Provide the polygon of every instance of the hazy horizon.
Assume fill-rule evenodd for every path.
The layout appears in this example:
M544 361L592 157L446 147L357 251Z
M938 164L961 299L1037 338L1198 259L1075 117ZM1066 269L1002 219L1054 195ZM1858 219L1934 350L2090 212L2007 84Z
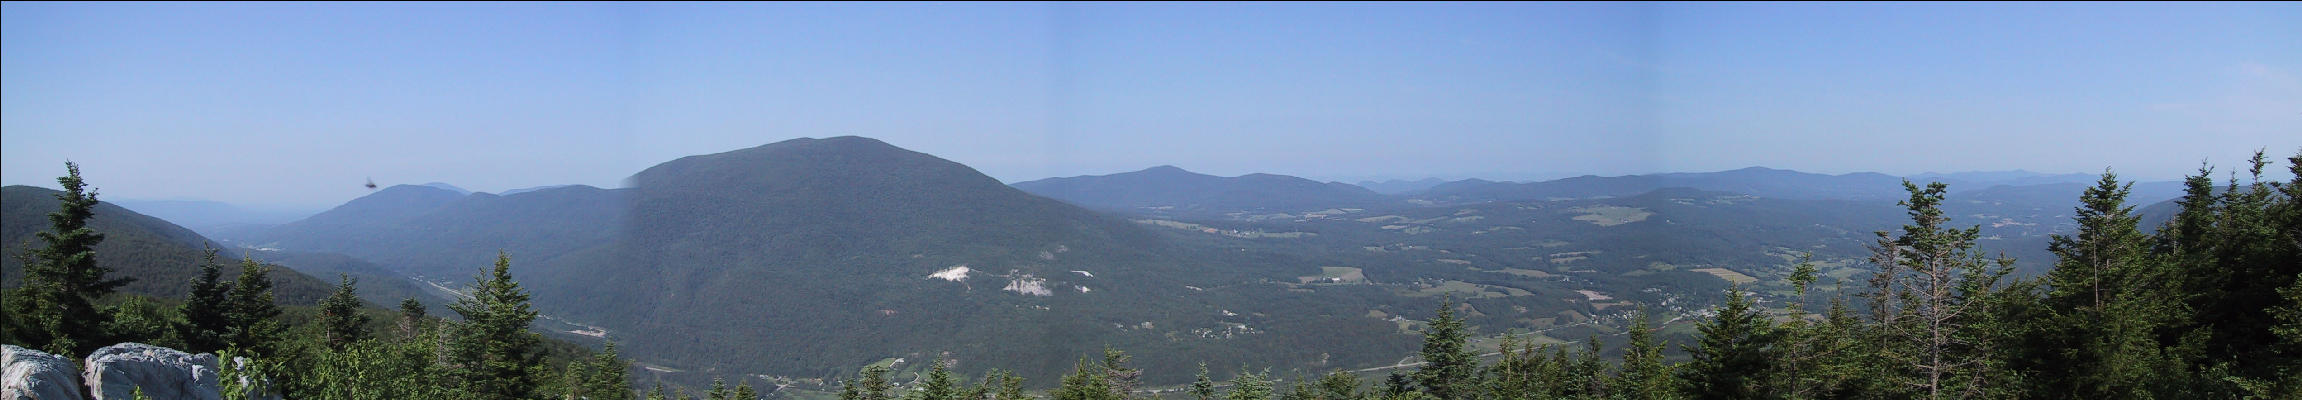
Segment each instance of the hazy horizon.
M2302 143L2302 8L2292 4L1080 4L101 4L7 3L0 7L0 120L5 184L51 187L69 158L108 199L206 199L246 206L324 208L367 194L366 179L383 185L443 182L482 193L565 183L609 187L655 163L803 137L866 136L968 165L1004 182L1126 172L1164 164L1221 177L1268 172L1328 181L1440 178L1525 181L1576 176L1718 171L1757 166L1830 174L2028 170L2043 173L2097 173L2107 166L2131 179L2170 181L2208 161L2226 174L2258 148L2282 160Z

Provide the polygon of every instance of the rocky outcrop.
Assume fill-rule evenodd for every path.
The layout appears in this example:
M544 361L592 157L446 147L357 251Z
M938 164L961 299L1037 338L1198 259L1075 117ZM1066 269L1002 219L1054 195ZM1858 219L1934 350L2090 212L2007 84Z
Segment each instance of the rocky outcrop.
M11 345L0 345L0 400L75 399L82 399L78 375L71 361L59 356Z
M90 389L91 398L98 400L130 400L135 390L141 388L145 396L155 399L221 400L218 361L213 354L189 354L173 349L138 343L123 343L98 349L87 358L83 378Z

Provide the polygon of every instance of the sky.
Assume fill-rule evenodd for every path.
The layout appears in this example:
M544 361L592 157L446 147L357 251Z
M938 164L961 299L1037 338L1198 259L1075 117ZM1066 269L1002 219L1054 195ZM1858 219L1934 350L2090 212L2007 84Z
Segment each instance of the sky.
M51 187L68 159L109 199L206 199L260 207L326 207L366 194L367 179L383 185L446 182L480 192L569 183L608 187L655 163L803 137L864 136L963 163L1004 182L1131 171L1164 164L1222 176L1261 172L1343 181L1426 177L1512 180L1769 167L1833 174L2025 170L2057 173L2115 171L2138 179L2175 179L2209 161L2227 172L2260 148L2276 160L2302 151L2302 3L2187 4L1251 3L744 4L536 3L123 4L10 2L0 6L0 182Z

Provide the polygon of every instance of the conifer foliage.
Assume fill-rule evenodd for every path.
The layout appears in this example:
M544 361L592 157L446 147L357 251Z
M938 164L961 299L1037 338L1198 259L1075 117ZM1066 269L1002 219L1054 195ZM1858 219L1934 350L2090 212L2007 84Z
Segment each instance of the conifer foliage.
M499 254L492 272L475 279L470 295L449 307L465 319L457 327L454 339L449 346L449 356L462 390L480 399L523 399L533 397L542 379L540 336L527 328L539 314L530 307L529 294L519 287L510 274L509 254Z
M94 304L133 278L107 277L108 269L98 265L94 249L105 237L88 226L98 202L96 193L81 177L77 163L66 162L67 175L56 179L64 191L56 195L60 203L59 209L49 214L50 229L36 234L43 246L33 249L26 255L23 284L12 297L8 312L14 316L4 337L62 355L84 354L111 343L115 338L106 330L110 314Z

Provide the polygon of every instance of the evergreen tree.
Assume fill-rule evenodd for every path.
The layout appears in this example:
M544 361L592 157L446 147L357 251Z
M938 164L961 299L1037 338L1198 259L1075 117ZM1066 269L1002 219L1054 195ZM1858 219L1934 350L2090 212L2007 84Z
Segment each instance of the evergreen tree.
M1685 348L1692 360L1681 369L1688 396L1704 399L1747 399L1772 398L1779 393L1763 384L1774 368L1775 355L1773 346L1776 337L1771 324L1763 315L1752 309L1750 302L1738 287L1730 289L1725 304L1718 308L1713 318L1698 325L1700 336L1698 345Z
M1649 322L1650 317L1647 309L1642 306L1638 310L1628 331L1630 341L1622 359L1621 369L1616 376L1616 381L1612 386L1621 399L1677 399L1678 392L1670 365L1665 363L1662 355L1665 344L1656 338Z
M340 275L340 282L335 292L321 302L322 329L326 345L331 349L340 350L346 346L363 339L367 336L366 327L371 318L360 313L361 302L356 295L355 280L347 275Z
M1268 377L1268 372L1256 373L1243 370L1231 380L1232 388L1225 396L1225 400L1273 400L1274 388Z
M1585 340L1585 350L1577 353L1573 363L1566 364L1566 373L1570 379L1564 389L1567 395L1580 398L1593 399L1605 398L1610 393L1606 383L1610 378L1606 372L1608 366L1601 358L1602 340L1594 334Z
M759 395L755 388L746 381L739 382L730 399L741 400L759 400Z
M666 393L660 381L655 383L652 389L648 393L645 398L648 400L663 400L667 399ZM846 399L848 398L842 395L842 399Z
M1887 376L1932 398L1980 396L1994 379L2005 376L1991 361L1992 334L1983 330L1992 324L1993 310L1989 309L2002 278L2012 271L2013 259L1988 259L1973 249L1980 227L1961 229L1947 227L1948 219L1940 209L1947 187L1938 181L1922 189L1908 180L1903 184L1911 197L1903 203L1913 221L1897 236L1881 230L1870 261L1880 268L1871 281L1873 317L1877 319L1879 354L1903 372Z
M1832 298L1822 321L1814 326L1806 341L1802 343L1811 362L1804 364L1804 383L1792 387L1804 389L1788 393L1799 398L1828 399L1913 398L1913 387L1890 378L1903 367L1884 355L1888 350L1880 345L1878 326L1866 323L1848 303L1845 289L1841 287Z
M841 400L892 400L896 397L891 393L892 388L887 378L888 368L884 366L873 365L863 368L859 373L858 380L844 382L839 398Z
M587 384L592 378L591 364L589 359L577 359L569 362L563 372L560 387L563 393L563 398L570 399L585 399L590 398Z
M1313 390L1305 384L1305 380L1298 375L1289 386L1288 390L1279 396L1279 400L1312 400Z
M1214 385L1209 376L1206 364L1203 362L1199 364L1198 371L1193 382L1188 390L1195 400L1212 400L1215 395Z
M1126 366L1131 357L1121 351L1107 346L1104 351L1104 359L1099 369L1103 372L1103 378L1112 394L1112 399L1123 399L1131 397L1137 387L1142 371Z
M538 314L529 305L529 295L509 276L509 256L500 253L492 272L475 278L471 294L449 307L463 317L450 347L450 359L458 368L455 373L459 389L478 399L523 399L532 397L542 381L540 336L526 330Z
M179 336L186 346L183 350L190 353L205 353L220 350L227 345L226 334L230 326L229 313L231 309L230 291L232 287L230 283L221 281L221 265L216 262L217 249L207 248L199 266L200 272L191 280L189 296L178 310L185 321L179 328Z
M1384 383L1384 387L1381 394L1386 399L1407 397L1409 393L1421 393L1414 390L1412 378L1408 375L1394 371L1387 375Z
M1482 388L1486 397L1497 398L1512 398L1542 395L1556 395L1557 391L1553 388L1543 386L1541 376L1549 366L1531 343L1518 342L1511 336L1505 335L1497 347L1501 358L1486 368ZM1388 397L1397 395L1396 391L1386 389L1384 396Z
M1805 399L1811 394L1810 385L1811 375L1808 369L1818 356L1819 328L1810 323L1806 304L1809 291L1818 277L1811 253L1802 253L1786 280L1793 288L1794 296L1787 308L1791 320L1777 328L1779 347L1778 355L1780 368L1777 376L1772 379L1781 390L1782 397L1790 399Z
M1466 346L1470 332L1454 313L1455 303L1449 299L1444 301L1424 332L1424 343L1420 354L1425 364L1415 372L1416 380L1426 394L1436 398L1449 400L1468 398L1475 389L1475 377L1479 363L1474 352Z
M1362 390L1362 384L1357 376L1348 372L1336 370L1322 377L1312 386L1314 390L1309 397L1314 400L1355 400L1364 398L1366 394Z
M242 272L227 294L230 307L226 317L228 323L225 333L227 347L240 349L257 358L264 359L282 355L279 349L282 344L284 327L276 318L281 314L280 308L274 301L273 284L269 278L270 267L250 259L243 259L241 265Z
M2075 236L2052 235L2049 250L2058 257L2054 268L2043 279L2049 288L2039 301L2043 315L2016 315L2026 302L2001 306L2001 320L2032 321L2031 326L2020 328L2019 336L2006 339L2025 343L2002 353L2015 357L2007 362L2014 367L2031 371L2033 396L2071 396L2097 398L2144 396L2147 388L2167 386L2157 382L2182 366L2162 353L2158 337L2179 312L2178 294L2162 283L2176 281L2162 263L2149 256L2150 245L2138 227L2139 219L2124 202L2132 184L2119 185L2115 174L2106 172L2081 198L2074 218L2079 228Z
M2302 271L2302 250L2295 245L2302 242L2302 207L2295 195L2302 192L2292 186L2302 185L2302 177L2292 182L2264 181L2261 174L2268 163L2259 150L2249 162L2248 182L2242 185L2234 173L2218 195L2195 187L2206 180L2203 174L2188 181L2194 186L2183 201L2184 209L2178 216L2172 257L2178 262L2176 275L2185 278L2190 313L2184 327L2194 333L2199 352L2191 357L2198 369L2226 369L2229 382L2278 382L2278 371L2302 361L2302 355L2282 351L2273 328L2279 323L2270 312L2284 302L2277 291L2290 285ZM2278 388L2249 383L2251 392L2266 390L2279 397L2302 396L2302 388ZM2302 152L2289 160L2302 162Z
M1009 371L994 369L987 377L987 381L997 383L997 387L992 396L992 400L1027 400L1032 398L1025 393L1023 388L1024 378Z
M948 361L939 357L934 363L924 384L919 390L919 399L924 400L959 400L962 394L958 383L948 370Z
M87 225L94 217L93 209L99 202L93 189L87 188L75 163L67 162L67 175L56 179L64 190L56 196L60 202L58 211L49 214L50 230L36 233L45 246L32 250L25 261L23 281L15 301L21 302L13 312L22 312L24 319L14 323L25 325L9 336L38 344L46 351L69 358L110 344L114 336L104 330L109 324L108 315L93 304L133 278L107 278L108 269L97 264L94 247L105 238Z
M1083 358L1077 363L1073 372L1062 377L1058 387L1049 394L1052 400L1116 400L1122 397L1116 396L1101 363L1091 363Z
M398 324L403 336L412 336L417 332L423 329L427 311L426 306L412 298L405 298L399 305L399 315Z
M630 361L619 357L617 346L614 342L609 342L602 351L594 355L587 361L577 361L588 375L580 383L580 390L587 398L605 400L622 400L631 399L633 392L629 384L627 371L630 367Z
M722 378L714 377L711 390L707 393L705 398L709 400L728 400L731 393Z

